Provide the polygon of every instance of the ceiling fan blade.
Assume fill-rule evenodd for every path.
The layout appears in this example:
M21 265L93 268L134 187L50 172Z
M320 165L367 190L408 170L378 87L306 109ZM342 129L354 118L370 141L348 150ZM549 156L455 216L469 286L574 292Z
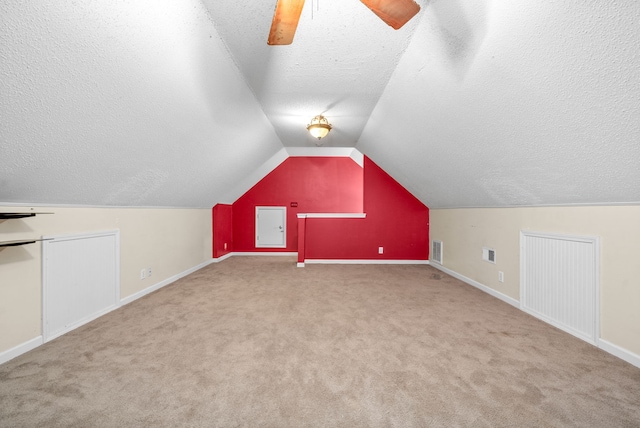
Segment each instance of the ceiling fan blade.
M387 24L397 30L401 28L405 24L420 11L420 6L412 0L361 0L361 2L369 8Z
M292 43L298 23L304 4L305 0L278 0L275 11L267 43L270 45L287 45Z

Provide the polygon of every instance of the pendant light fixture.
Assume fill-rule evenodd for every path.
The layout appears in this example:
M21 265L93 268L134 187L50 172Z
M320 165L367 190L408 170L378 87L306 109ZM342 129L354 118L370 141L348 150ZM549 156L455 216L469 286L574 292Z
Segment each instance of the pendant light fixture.
M317 115L312 119L310 124L307 127L307 129L313 137L319 140L325 137L329 132L332 128L328 121L325 117L321 115Z

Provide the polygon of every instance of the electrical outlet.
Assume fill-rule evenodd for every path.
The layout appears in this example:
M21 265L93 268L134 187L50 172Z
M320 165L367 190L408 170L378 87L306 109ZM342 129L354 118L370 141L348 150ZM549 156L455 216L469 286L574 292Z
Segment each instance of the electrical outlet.
M140 279L142 280L146 278L146 269L143 268L141 271L140 275Z
M504 282L504 273L501 271L499 271L498 274L498 278L499 282Z
M378 249L378 254L382 254L384 253L384 249L381 245Z
M152 269L150 268L148 268L147 276L150 277L152 274Z

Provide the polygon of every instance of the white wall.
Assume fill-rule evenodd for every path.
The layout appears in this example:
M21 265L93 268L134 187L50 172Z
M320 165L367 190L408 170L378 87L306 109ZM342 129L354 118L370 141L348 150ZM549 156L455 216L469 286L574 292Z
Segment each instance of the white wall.
M120 295L123 300L154 285L210 260L212 248L211 209L146 209L124 208L58 208L36 207L35 212L52 212L52 214L23 219L0 220L0 240L12 240L50 235L64 235L118 229L120 233L121 264ZM42 264L41 243L16 247L8 247L0 252L0 354L40 336L42 332L41 316L42 308ZM143 280L139 279L141 269L152 267L152 276ZM25 211L30 209L23 207L0 207L1 212Z
M640 264L637 259L640 254L640 206L593 206L587 207L482 208L478 209L436 209L430 211L430 239L443 241L443 266L448 269L486 286L513 299L519 300L519 279L520 231L524 230L559 234L600 236L600 291L600 322L602 339L635 355L640 355ZM482 260L482 246L486 246L496 250L496 265ZM498 271L504 272L505 283L498 282Z

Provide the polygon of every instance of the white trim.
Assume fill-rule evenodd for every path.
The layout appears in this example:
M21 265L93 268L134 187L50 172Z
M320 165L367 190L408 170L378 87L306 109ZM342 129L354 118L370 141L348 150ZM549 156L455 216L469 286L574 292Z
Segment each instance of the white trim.
M182 272L172 276L162 281L144 289L120 300L120 305L122 306L130 303L144 296L170 284L190 274L211 264L216 262L216 259L210 259Z
M290 157L349 157L362 168L364 167L364 155L357 149L349 147L287 147L286 150Z
M464 276L442 266L434 262L431 266L448 274L497 298L521 310L519 301L512 298ZM623 360L639 368L640 368L640 355L638 355L621 347L599 337L595 346L610 354ZM524 309L523 312L528 313Z
M605 206L635 206L640 205L640 201L633 201L623 202L619 201L617 202L614 201L610 202L582 203L566 203L544 204L505 205L474 205L450 207L442 206L433 208L429 204L429 210L451 210L474 209L493 209L497 208L504 209L508 208L512 209L529 208L547 208L570 207L582 207Z
M264 252L236 252L230 253L231 255L236 256L296 256L299 254L296 252L284 252L274 251L270 252L266 251Z
M117 303L101 311L95 313L88 317L73 323L74 324L67 325L65 329L54 334L49 334L45 331L43 325L43 331L45 339L45 342L48 342L66 334L107 314L119 308L120 308L121 304Z
M121 300L120 306L130 303L177 280L211 264L219 262L233 256L296 256L297 252L261 252L257 253L247 252L238 252L236 253L229 253L217 259L211 259L146 289ZM519 302L514 299L436 263L431 263L427 260L416 260L406 264L428 264L439 270L483 291L519 309ZM633 365L640 368L640 356L606 340L599 338L597 346L604 351ZM0 364L7 362L44 344L43 336L41 335L0 353ZM347 262L351 264L357 262L366 262L366 264L382 264L379 262L395 262L391 260L326 260L316 259L315 263L334 263ZM306 263L297 263L297 267L304 267ZM307 263L314 263L315 260L306 260Z
M358 150L354 148L350 156L354 162L355 162L362 168L364 168L364 155Z
M352 153L355 149L351 147L285 147L286 151L289 157L351 157Z
M89 208L112 209L168 209L189 210L193 209L200 210L211 210L211 206L203 206L199 207L193 206L135 206L113 205L82 204L43 203L34 203L12 202L0 202L0 207L38 207L61 208Z
M384 259L305 259L302 267L304 267L304 264L381 264L416 265L428 265L430 261L426 260L406 260Z
M437 263L434 263L430 265L454 277L493 296L519 309L520 309L520 305L518 300L512 298L489 287L469 278L442 266Z
M229 258L234 254L232 253L228 253L220 257L211 259L213 261L210 263L218 263L223 261Z
M556 239L574 241L586 243L594 243L600 239L596 236L580 235L560 234L554 233L536 232L528 230L521 230L520 234L523 234L527 236Z
M366 213L298 213L297 216L299 218L360 218L366 218Z
M521 304L520 309L524 312L554 327L565 332L594 346L598 347L598 341L600 340L597 336L592 338L577 330L568 326L562 324L550 317L537 311L525 307ZM596 325L599 325L599 319L596 319Z
M217 204L232 204L237 198L241 196L266 175L266 174L256 179L245 191L240 193L237 197L229 196L225 197L206 206L132 206L110 205L86 204L45 203L23 202L0 202L0 207L40 207L63 208L93 208L116 209L177 209L182 210L186 209L209 210ZM640 206L640 201L622 202L576 203L541 204L537 205L513 205L499 206L495 205L481 206L437 207L432 207L428 204L430 210L450 210L473 209L493 209L497 208L504 209L539 208L585 207L630 206ZM358 154L349 156L362 167L364 166L358 162ZM267 172L267 174L277 167L279 163ZM286 149L281 149L273 158L279 154ZM286 157L279 162L281 163L289 157ZM246 179L242 181L244 183L250 181ZM317 154L314 156L327 156ZM251 174L252 177L257 174ZM314 149L310 147L307 149Z
M188 275L213 263L215 263L217 259L210 259L196 266L186 270L154 285L127 297L119 301L117 306L106 312L109 312L134 301L148 294L174 282ZM0 353L0 364L4 363L36 348L44 343L44 337L40 335L12 348ZM50 340L63 334L60 334L48 339ZM86 321L81 324L76 326L77 327L90 321ZM297 253L291 253L295 255ZM229 254L225 256L231 256Z
M627 350L607 341L603 339L599 339L598 344L599 348L639 368L640 368L640 355L635 354Z
M16 346L5 351L0 353L0 364L10 361L12 359L17 357L38 347L44 343L43 336L38 336L36 337Z
M68 240L84 239L89 238L97 237L114 235L118 236L118 242L119 240L119 229L115 229L111 230L108 230L96 232L82 233L78 234L76 233L72 234L54 235L50 235L42 236L42 239L47 240L63 241Z

